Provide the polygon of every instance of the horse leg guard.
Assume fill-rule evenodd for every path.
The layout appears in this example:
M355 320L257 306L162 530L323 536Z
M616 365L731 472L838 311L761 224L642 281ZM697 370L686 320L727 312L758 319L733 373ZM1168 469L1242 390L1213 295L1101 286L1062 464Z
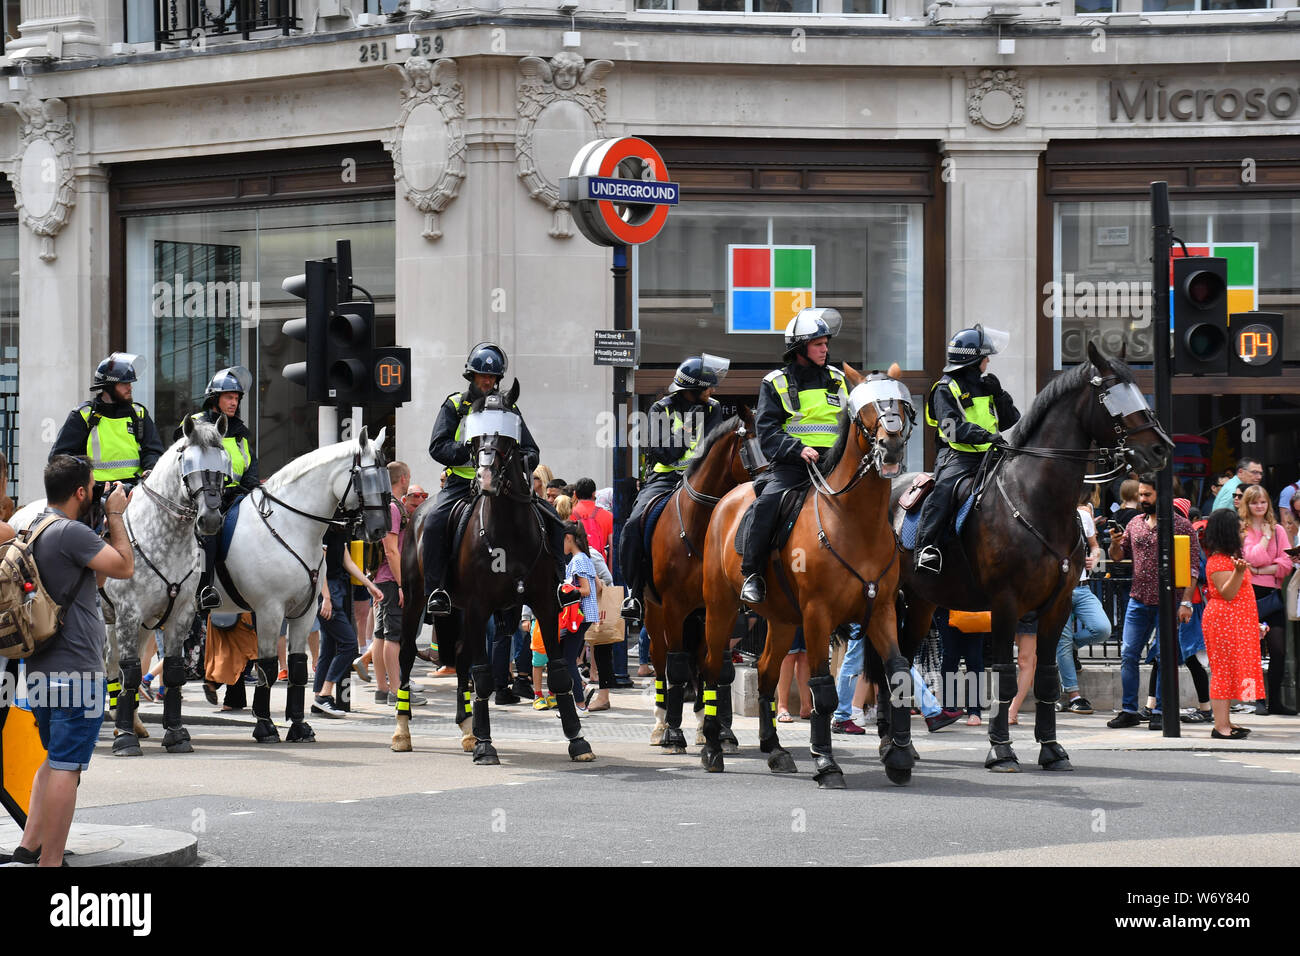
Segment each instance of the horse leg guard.
M1016 666L1011 663L993 665L993 671L997 678L997 688L998 702L990 724L989 738L991 747L985 761L985 768L995 772L1019 772L1020 768L1018 759L1012 747L1009 731L1008 709L1016 694Z
M142 752L138 736L135 731L136 707L136 692L141 679L141 665L139 661L121 661L121 681L109 683L110 706L114 705L112 697L116 694L115 727L115 738L113 743L112 752L115 756L141 756Z
M550 691L556 698L562 729L569 742L568 751L572 760L582 762L594 760L595 756L589 744L581 735L581 726L572 692L572 677L565 662L552 660L548 663L547 676L547 685Z
M888 677L886 682L889 688L888 705L887 709L878 698L878 713L887 713L888 725L887 735L881 740L879 754L889 780L897 785L904 785L910 782L912 770L918 757L911 740L911 708L914 698L910 663L900 655L894 655L885 664Z
M164 698L163 723L165 732L162 742L164 749L169 753L193 753L189 732L182 726L181 713L182 709L181 688L185 681L185 671L182 657L165 657L162 677L166 689Z
M651 732L650 743L651 747L663 745L663 738L667 728L666 715L665 682L657 672L654 681L655 705L655 724Z
M720 672L716 705L720 728L720 741L724 753L733 754L739 752L739 743L731 727L733 715L732 687L735 677L735 666L728 659L723 665Z
M720 724L716 711L716 699L717 689L716 684L706 683L701 694L704 705L705 720L703 725L704 741L701 752L701 764L706 771L712 773L724 772L724 763L720 740Z
M464 752L472 753L477 744L477 739L473 731L473 692L466 687L458 690L458 707L456 721L462 733L462 747Z
M494 682L491 665L476 665L471 670L474 689L474 695L472 703L472 717L473 733L476 739L473 755L474 763L478 765L498 765L500 761L491 741L489 706L489 699L494 687Z
M685 754L687 745L681 726L685 686L690 678L690 656L682 652L668 652L666 669L668 682L665 719L667 727L662 737L662 746L671 754Z
M289 654L287 660L288 682L286 705L286 716L290 723L290 728L286 736L286 742L314 742L316 737L312 728L304 719L305 692L308 677L307 654Z
M1043 769L1051 771L1072 771L1073 769L1066 752L1056 739L1056 705L1061 692L1058 668L1054 660L1036 668L1034 690L1036 701L1035 738L1040 744L1039 764Z
M813 712L810 729L811 749L815 767L814 779L821 789L843 789L845 785L842 771L833 759L830 721L838 703L838 698L833 677L827 675L810 678L809 687L813 702Z
M255 668L258 674L258 682L254 691L252 711L257 721L253 731L253 737L258 743L280 742L280 735L270 717L269 709L271 688L278 675L278 660L274 658L257 660Z
M767 763L770 771L774 773L797 773L797 768L790 753L780 746L775 721L776 704L774 699L759 697L759 725L760 751L767 755Z

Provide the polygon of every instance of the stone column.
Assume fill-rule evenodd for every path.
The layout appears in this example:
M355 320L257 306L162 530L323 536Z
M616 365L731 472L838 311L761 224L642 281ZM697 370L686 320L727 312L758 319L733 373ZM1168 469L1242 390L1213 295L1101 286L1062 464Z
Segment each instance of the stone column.
M19 36L6 44L6 55L17 59L25 49L35 56L53 56L57 59L100 56L103 52L104 37L113 29L121 33L121 5L115 2L109 3L99 0L22 0ZM59 34L52 41L50 34ZM120 39L120 35L113 35L113 39Z
M979 322L1011 333L1010 349L993 360L993 371L1023 411L1036 391L1036 344L1038 335L1036 281L1038 182L1039 157L1046 143L949 141L943 144L948 181L947 224L948 271L947 334Z

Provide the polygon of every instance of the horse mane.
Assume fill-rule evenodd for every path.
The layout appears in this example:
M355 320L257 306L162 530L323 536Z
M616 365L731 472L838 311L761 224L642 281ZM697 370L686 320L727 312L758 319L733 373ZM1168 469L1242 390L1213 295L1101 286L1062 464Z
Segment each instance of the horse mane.
M847 445L853 419L845 410L841 416L842 420L838 437L834 445L824 454L819 457L817 467L822 476L829 477L844 455Z
M289 484L302 478L319 466L355 453L356 445L355 440L349 440L313 450L291 461L269 477L265 483L272 492L277 491Z
M733 431L740 420L740 415L732 415L714 426L697 445L685 471L685 476L689 478L700 468L703 462L707 457L713 445Z
M1010 431L1008 438L1011 445L1021 447L1041 426L1049 411L1066 396L1082 387L1096 372L1091 362L1085 362L1054 377L1035 398L1028 410ZM1121 378L1131 381L1131 373L1118 360L1114 360L1117 372L1122 368Z

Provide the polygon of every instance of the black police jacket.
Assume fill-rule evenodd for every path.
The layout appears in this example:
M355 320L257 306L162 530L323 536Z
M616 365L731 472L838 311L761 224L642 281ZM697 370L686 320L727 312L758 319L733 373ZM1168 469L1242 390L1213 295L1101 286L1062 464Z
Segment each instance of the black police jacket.
M449 467L465 465L470 461L469 445L456 439L456 433L462 419L468 412L473 401L468 388L460 393L461 401L457 405L452 402L455 392L443 402L434 425L429 446L429 454L434 461ZM521 434L519 445L523 453L525 470L529 478L540 461L539 449L518 408L514 406L512 410L521 415Z

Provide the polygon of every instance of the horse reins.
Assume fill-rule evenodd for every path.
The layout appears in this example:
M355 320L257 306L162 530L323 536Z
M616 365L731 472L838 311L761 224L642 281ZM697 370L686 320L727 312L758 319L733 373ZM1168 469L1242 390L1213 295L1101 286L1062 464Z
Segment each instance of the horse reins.
M673 491L674 505L679 524L679 537L683 542L690 557L695 558L697 554L686 531L681 509L680 489L684 487L689 497L697 503L711 509L721 501L723 496L711 496L697 490L691 485L688 476L683 472L681 487ZM759 473L770 468L770 464L765 459L764 464L751 469L744 459L745 437L748 433L742 420L732 433L741 439L740 452L743 464L750 473Z
M124 510L123 515L124 526L127 533L129 543L139 554L145 563L164 584L167 588L168 603L165 610L155 623L151 625L140 624L147 630L155 630L163 626L170 616L182 585L193 575L195 568L192 566L187 574L180 581L173 583L165 576L151 560L135 538L128 519Z

